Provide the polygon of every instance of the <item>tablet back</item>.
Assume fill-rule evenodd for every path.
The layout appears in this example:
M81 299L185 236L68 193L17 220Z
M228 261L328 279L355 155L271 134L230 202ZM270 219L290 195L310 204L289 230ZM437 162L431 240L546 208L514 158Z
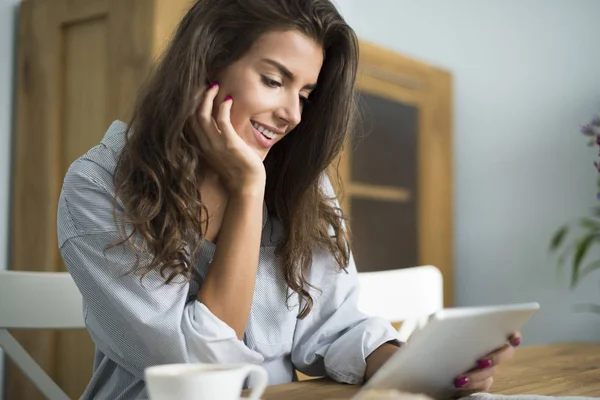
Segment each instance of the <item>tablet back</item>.
M407 345L390 358L365 386L366 388L397 389L409 392L427 394L435 398L441 398L455 393L454 378L475 367L478 360L506 343L512 333L520 330L525 323L539 308L538 302L497 306L457 308L440 310L433 315L423 329L414 333Z

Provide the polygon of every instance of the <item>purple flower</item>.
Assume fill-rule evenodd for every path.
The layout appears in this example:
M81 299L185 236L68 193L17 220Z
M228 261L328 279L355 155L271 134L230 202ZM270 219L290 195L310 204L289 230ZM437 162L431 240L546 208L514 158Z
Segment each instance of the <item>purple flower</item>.
M591 124L581 125L581 133L582 133L587 136L596 136L600 135L600 124L599 126L595 126Z
M590 124L591 125L596 127L600 127L600 116L596 116L592 121Z

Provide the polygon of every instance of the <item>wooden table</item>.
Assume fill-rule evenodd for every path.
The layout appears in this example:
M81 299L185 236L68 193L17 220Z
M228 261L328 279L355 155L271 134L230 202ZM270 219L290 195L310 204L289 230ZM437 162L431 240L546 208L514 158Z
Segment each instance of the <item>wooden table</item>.
M502 394L534 394L556 396L600 396L600 343L567 343L549 345L525 347L518 349L514 359L499 367L496 373L495 382L492 392ZM357 386L339 384L327 379L316 379L306 381L270 386L263 396L264 400L310 400L333 399L349 399L361 388Z

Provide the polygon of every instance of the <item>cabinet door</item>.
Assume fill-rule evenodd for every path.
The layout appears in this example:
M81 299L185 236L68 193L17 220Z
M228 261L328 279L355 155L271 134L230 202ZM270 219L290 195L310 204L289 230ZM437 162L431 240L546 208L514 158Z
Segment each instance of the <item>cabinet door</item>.
M127 118L136 91L146 75L151 63L151 32L152 2L144 0L24 0L19 15L17 106L12 217L11 270L60 271L65 269L57 248L56 209L63 178L70 163L98 143L112 120ZM19 341L71 398L79 398L90 378L93 364L94 345L85 330L56 332L13 331ZM7 394L9 399L34 399L42 397L31 382L9 361Z
M444 275L445 305L450 305L452 300L452 151L451 128L451 75L445 71L408 58L362 41L358 85L361 122L356 133L347 145L341 158L339 168L345 192L341 205L349 221L353 238L353 247L358 270L367 272L431 264L437 266Z

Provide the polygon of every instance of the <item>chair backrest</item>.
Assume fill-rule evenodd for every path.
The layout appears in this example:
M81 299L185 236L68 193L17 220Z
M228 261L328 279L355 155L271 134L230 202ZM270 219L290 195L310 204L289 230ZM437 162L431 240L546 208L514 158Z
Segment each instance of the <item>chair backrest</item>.
M42 272L0 271L0 346L5 352L49 400L65 400L69 398L43 370L6 329L62 329L85 328L82 305L82 297L69 273L63 272Z
M423 266L383 271L357 273L360 286L358 309L368 315L379 316L391 322L402 322L399 332L399 340L406 341L410 335L415 329L419 329L425 325L430 315L443 308L443 279L440 270L432 265Z

